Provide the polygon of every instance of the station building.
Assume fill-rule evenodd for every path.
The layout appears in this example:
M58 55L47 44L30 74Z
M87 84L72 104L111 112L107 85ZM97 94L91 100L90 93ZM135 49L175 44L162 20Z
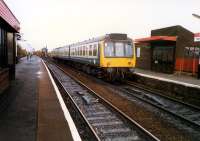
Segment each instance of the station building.
M20 28L20 24L16 17L15 17L11 11L8 7L3 0L1 0L0 3L0 93L1 93L9 86L10 80L16 79L15 78L15 71L16 53L16 40L15 33L19 32Z
M176 26L168 27L160 29L153 30L151 31L151 35L150 37L137 39L135 40L136 52L137 60L136 67L139 68L148 70L152 70L158 72L168 73L183 72L194 74L196 74L198 70L199 57L200 45L194 42L194 34L190 31L179 25Z

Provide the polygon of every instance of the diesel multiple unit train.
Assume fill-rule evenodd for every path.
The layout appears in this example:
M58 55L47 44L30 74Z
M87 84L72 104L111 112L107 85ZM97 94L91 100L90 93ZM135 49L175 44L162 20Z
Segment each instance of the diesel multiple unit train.
M57 60L62 60L76 67L85 71L90 74L96 75L102 77L104 77L108 79L113 80L120 78L124 78L127 74L130 74L130 72L134 71L135 64L136 62L135 51L132 40L131 38L128 38L126 34L105 34L107 35L101 37L95 38L69 45L57 48L52 51L51 54L52 57Z

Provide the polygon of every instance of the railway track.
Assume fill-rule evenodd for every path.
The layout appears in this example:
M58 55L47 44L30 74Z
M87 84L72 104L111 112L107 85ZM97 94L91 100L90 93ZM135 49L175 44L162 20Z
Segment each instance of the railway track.
M150 140L154 141L158 141L159 139L146 130L135 121L130 118L110 103L104 99L85 85L81 82L54 64L45 62L50 70L59 83L60 83L68 96L74 104L81 114L88 126L91 130L96 138L96 140L103 140L108 141L112 140L117 141L129 140L142 141Z
M153 92L152 90L145 89L139 86L132 82L128 81L127 82L128 86L124 86L121 90L153 106L166 112L174 116L180 120L184 121L187 125L195 127L198 129L200 129L200 108L186 103L180 101L163 95L157 92Z

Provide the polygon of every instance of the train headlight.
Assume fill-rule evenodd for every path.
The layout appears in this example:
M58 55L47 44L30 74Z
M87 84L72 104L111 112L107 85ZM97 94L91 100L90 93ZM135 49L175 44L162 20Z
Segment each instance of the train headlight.
M114 72L113 71L113 68L107 68L107 72L110 73Z
M134 72L136 70L133 68L129 68L130 73L131 72Z

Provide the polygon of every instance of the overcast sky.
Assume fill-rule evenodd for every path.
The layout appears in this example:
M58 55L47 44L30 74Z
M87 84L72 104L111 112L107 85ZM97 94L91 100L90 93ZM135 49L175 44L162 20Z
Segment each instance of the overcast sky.
M193 18L192 13L196 13L200 15L200 0L4 0L21 23L21 32L24 33L24 37L34 48L38 49L47 44L48 48L53 48L67 44L68 44L94 37L103 35L107 33L127 33L129 37L136 38L149 36L151 29L155 29L175 25L181 25L193 32L200 32L200 19Z

